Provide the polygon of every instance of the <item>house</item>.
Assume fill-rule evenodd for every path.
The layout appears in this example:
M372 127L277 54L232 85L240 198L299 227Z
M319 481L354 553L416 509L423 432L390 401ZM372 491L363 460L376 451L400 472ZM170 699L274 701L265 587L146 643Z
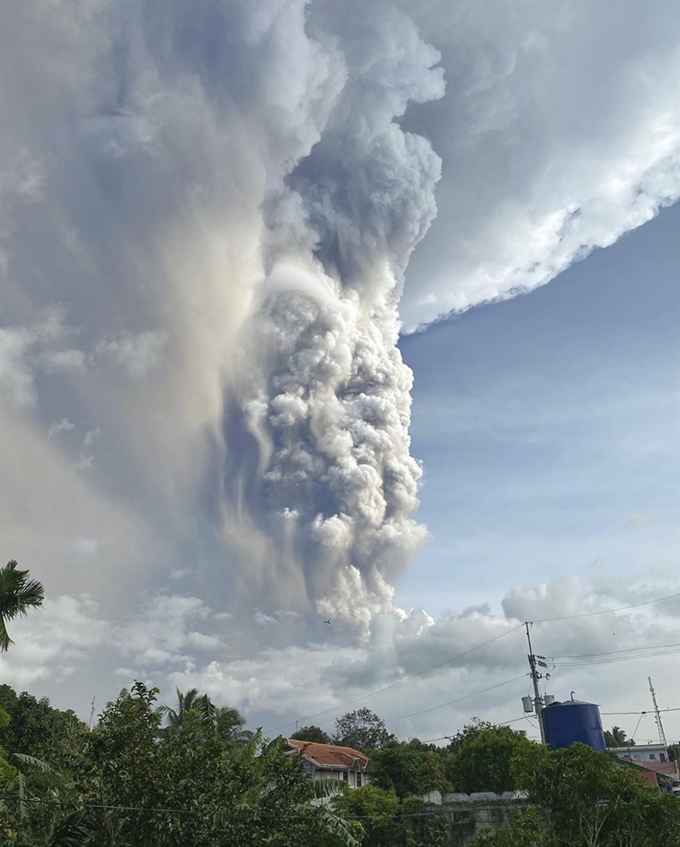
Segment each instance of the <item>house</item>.
M637 745L614 748L609 748L619 759L639 765L650 771L654 771L678 780L678 772L675 763L670 761L666 748L661 744L649 744L647 745Z
M627 757L620 758L618 763L621 768L633 769L640 777L646 781L653 787L665 791L676 793L680 792L680 783L674 774L667 774L657 769L662 765L651 763L647 763L643 765L632 761Z
M313 780L330 779L342 780L351 788L357 788L367 784L370 780L367 771L369 760L368 756L354 749L335 745L304 741L293 739L286 739L287 751L289 755L299 754L303 757L305 770Z

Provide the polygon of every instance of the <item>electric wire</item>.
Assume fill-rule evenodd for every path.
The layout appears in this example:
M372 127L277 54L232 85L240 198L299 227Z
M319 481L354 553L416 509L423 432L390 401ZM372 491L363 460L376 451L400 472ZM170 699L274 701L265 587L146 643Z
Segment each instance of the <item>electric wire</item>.
M450 701L405 715L394 718L386 719L385 723L389 724L434 711L441 708L455 704L487 692L526 678L527 674L523 674L513 678L481 690Z
M568 620L618 612L634 608L645 606L680 597L680 592L651 600L615 608L579 614L557 617L546 619L539 619L529 622L535 624Z
M133 806L110 805L86 803L82 804L74 800L53 800L42 798L21 798L16 795L8 795L0 798L3 802L9 800L14 800L19 803L31 803L54 806L59 808L96 809L100 810L145 813L188 815L195 816L206 813L202 810L191 809ZM399 812L399 818L431 817L433 813L429 811L421 811L419 812ZM285 812L286 819L304 819L308 817L308 813L300 812ZM258 811L257 820L276 819L280 818L281 813L277 812L269 814L263 814ZM371 815L358 815L352 814L350 820L373 820ZM217 806L212 812L229 809L227 806Z
M389 685L330 708L298 719L297 723L302 723L358 703L384 692L388 691L467 656L521 629L525 624L521 624L513 628L445 661L427 668ZM270 729L266 730L265 734L293 725L297 721L290 721Z
M680 650L671 650L667 651L660 651L641 654L630 656L622 656L606 659L587 661L564 662L553 663L555 668L583 667L584 666L599 665L617 663L642 659L647 659L662 656L675 655L680 653Z
M655 645L651 645L640 647L623 648L619 650L586 654L582 654L555 656L549 657L553 660L558 659L574 659L594 657L617 654L615 653L625 653L649 650L657 650L675 648L680 648L680 643L674 643L676 644Z
M673 594L625 606L573 615L527 621L487 641L436 665L430 667L381 688L316 713L300 718L296 721L290 721L266 730L265 735L296 724L304 723L318 717L333 713L347 707L364 701L379 694L386 692L458 660L503 638L524 627L526 623L535 624L562 621L613 613L650 605L680 597L680 591ZM392 720L392 722L425 713L442 706L438 706ZM557 664L556 667L562 668L586 664L599 664L599 662ZM671 653L644 655L645 659L657 655L671 655ZM635 657L625 657L620 660L625 661ZM448 705L459 701L451 701Z
M653 714L655 710L651 709L636 711L614 712L601 712L601 715L610 716L617 716L638 715ZM668 707L670 708L659 709L659 712L665 713L666 712L671 712L680 711L680 707Z

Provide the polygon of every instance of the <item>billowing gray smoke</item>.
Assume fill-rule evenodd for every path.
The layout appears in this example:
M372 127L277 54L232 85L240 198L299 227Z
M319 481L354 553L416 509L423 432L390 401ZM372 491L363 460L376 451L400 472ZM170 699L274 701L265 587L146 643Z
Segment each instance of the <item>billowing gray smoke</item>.
M408 104L440 98L445 88L437 51L422 41L413 22L391 2L326 2L322 0L71 0L28 0L3 6L2 176L0 202L8 223L0 233L5 282L6 349L14 375L13 407L58 408L51 450L82 440L75 463L117 498L123 490L129 507L196 550L195 536L220 537L223 574L263 609L324 612L364 629L374 611L390 605L389 577L401 568L424 535L414 520L420 468L409 452L410 372L399 355L397 307L408 257L436 214L433 192L441 163L426 140L399 127Z
M392 591L386 580L403 568L425 532L412 518L421 470L409 451L410 392L412 377L397 348L398 328L397 306L406 262L436 213L433 188L440 175L440 161L424 138L403 132L397 122L410 101L426 101L444 94L437 52L422 42L410 20L387 4L334 4L317 18L313 9L308 29L323 43L331 37L344 80L316 144L267 199L265 221L266 278L261 291L262 304L245 328L242 380L226 409L225 520L228 534L244 540L243 556L257 561L264 578L275 582L279 600L294 608L310 600L319 611L366 627L373 613L389 606Z

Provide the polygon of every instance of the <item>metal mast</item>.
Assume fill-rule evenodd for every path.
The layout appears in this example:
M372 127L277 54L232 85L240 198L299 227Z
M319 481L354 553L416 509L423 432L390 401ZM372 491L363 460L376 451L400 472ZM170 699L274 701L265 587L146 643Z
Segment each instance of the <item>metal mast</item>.
M530 622L525 622L525 627L528 641L529 651L528 658L531 672L530 675L532 680L534 693L534 706L538 720L542 744L546 744L542 713L543 703L539 693L538 680L544 676L537 670L537 666L546 667L545 657L534 655L530 637Z
M659 710L651 677L648 677L649 686L653 703L656 722L658 728L660 743L667 749L667 742L661 719L661 715Z

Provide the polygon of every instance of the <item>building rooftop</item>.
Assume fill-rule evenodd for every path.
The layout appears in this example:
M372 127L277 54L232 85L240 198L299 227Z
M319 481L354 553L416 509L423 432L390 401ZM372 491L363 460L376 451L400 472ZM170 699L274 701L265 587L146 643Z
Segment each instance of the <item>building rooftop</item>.
M632 751L648 752L665 751L666 749L663 744L659 743L643 744L636 744L632 745L625 745L618 747L607 748L612 752L617 753L627 753L629 750Z
M287 743L291 748L296 749L306 758L311 760L319 766L330 768L351 768L357 765L363 770L367 767L370 758L363 753L352 748L293 739L286 739Z

